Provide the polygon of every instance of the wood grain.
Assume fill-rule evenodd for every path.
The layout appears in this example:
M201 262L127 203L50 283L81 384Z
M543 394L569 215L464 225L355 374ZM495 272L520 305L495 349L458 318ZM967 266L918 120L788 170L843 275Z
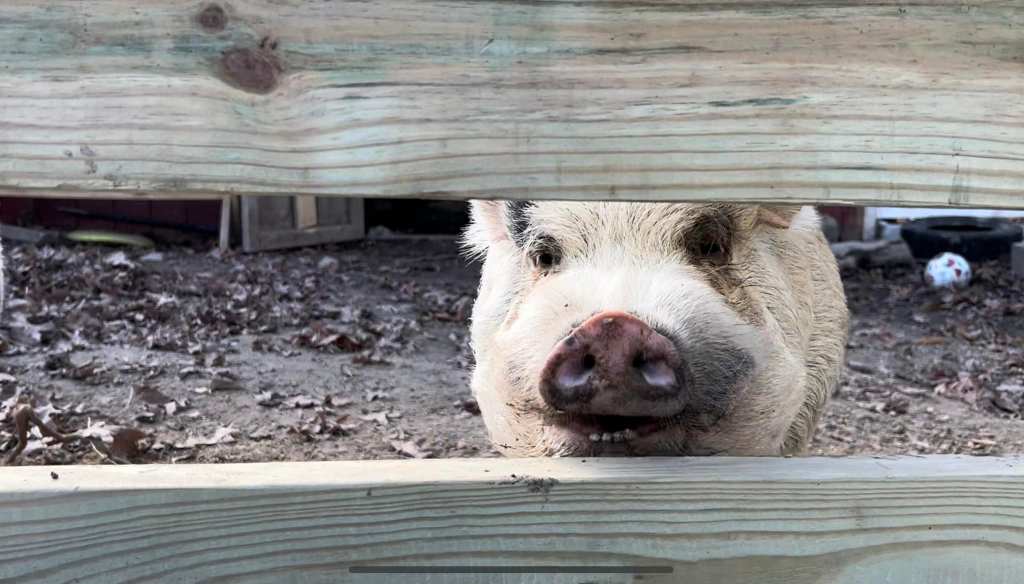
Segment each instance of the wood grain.
M968 458L937 456L921 458L793 459L501 459L211 465L6 468L0 475L0 535L4 544L0 581L26 583L231 582L634 582L633 575L372 575L348 573L351 566L671 566L674 574L642 576L644 582L796 584L886 582L943 584L957 582L1018 583L1024 566L1024 458Z
M318 195L439 198L688 199L1024 208L1024 0L937 0L925 2L830 0L642 0L407 0L369 1L234 0L225 3L163 0L7 0L0 4L0 194L102 197L112 193Z

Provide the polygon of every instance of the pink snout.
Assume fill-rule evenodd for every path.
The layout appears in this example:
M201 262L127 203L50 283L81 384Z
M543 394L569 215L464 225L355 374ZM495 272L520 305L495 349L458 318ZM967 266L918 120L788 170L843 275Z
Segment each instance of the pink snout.
M586 414L628 416L649 416L668 415L679 409L683 396L683 386L679 374L681 359L673 342L637 318L622 312L608 311L597 314L581 324L555 346L541 374L540 393L547 404L560 411Z

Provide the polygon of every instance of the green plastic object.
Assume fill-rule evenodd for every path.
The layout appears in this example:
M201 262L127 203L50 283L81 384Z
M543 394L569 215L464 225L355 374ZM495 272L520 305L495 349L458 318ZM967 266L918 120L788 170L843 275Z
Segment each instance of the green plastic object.
M91 230L79 230L67 233L65 237L72 241L83 243L114 245L124 245L128 246L149 248L154 246L154 242L144 236L105 231Z

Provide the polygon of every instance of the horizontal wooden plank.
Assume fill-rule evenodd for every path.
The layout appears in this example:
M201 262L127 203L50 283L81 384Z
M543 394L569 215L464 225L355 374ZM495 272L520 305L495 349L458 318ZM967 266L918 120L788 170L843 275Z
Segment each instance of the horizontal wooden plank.
M7 0L0 5L0 195L105 196L112 192L184 194L202 192L259 195L319 194L363 197L706 200L1024 208L1024 0L935 1L776 0L645 0L639 3L598 0L388 0L177 2L162 0Z
M643 582L818 583L890 582L939 584L956 582L1017 583L1024 568L1024 458L973 458L940 456L919 458L789 459L500 459L203 465L6 468L0 475L0 530L5 552L0 558L0 580L23 584L35 582L416 582L580 582L580 574L429 575L352 574L350 567L379 570L507 567L519 570L590 566L640 568L663 573L643 575ZM634 574L599 575L600 582L634 582Z

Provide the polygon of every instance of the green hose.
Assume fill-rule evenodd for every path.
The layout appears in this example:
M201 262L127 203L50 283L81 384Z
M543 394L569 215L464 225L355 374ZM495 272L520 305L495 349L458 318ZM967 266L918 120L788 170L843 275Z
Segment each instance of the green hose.
M79 230L65 234L66 239L77 242L84 243L115 245L123 245L147 248L154 247L154 242L148 238L143 236L113 232L90 230Z

